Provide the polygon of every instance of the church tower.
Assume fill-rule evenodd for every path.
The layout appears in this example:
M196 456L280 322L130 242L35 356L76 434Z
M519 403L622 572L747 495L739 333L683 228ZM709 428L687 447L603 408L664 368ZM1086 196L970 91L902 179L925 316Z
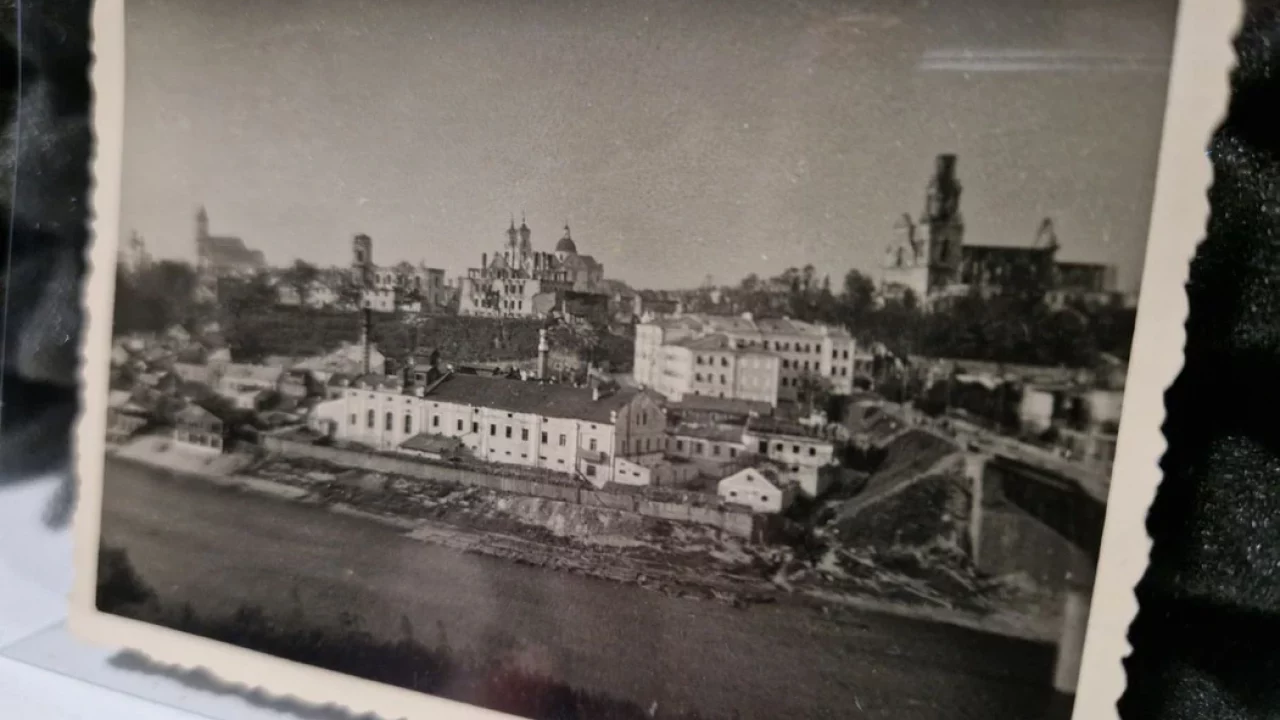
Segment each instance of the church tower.
M352 265L353 269L364 270L369 268L373 265L372 248L372 238L366 234L361 233L356 235L352 241Z
M964 222L959 208L962 187L956 176L956 156L952 154L942 154L937 156L935 163L935 173L927 188L925 207L919 223L927 230L929 243L929 292L955 282L958 276L961 262L964 231Z
M522 258L525 258L532 253L531 238L531 230L528 226L522 213L522 223L519 229L520 242L519 243L519 253Z
M209 237L209 221L207 212L204 206L200 206L196 215L196 238L198 242Z

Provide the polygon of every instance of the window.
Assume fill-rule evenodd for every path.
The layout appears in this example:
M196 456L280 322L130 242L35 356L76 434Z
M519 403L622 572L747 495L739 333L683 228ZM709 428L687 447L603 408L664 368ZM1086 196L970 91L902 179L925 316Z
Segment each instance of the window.
M719 456L721 453L721 447L718 445L712 445L712 454L715 456Z
M522 441L527 441L529 438L529 432L527 428L522 428L521 437Z
M564 447L567 443L567 438L565 434L559 434L559 446Z
M386 431L392 431L394 426L393 414L390 412L385 413L385 423L384 423Z
M505 437L508 439L512 438L513 430L512 426L509 425L505 427Z
M589 449L593 451L597 450L597 439L592 437L589 441Z
M809 455L812 456L816 456L816 448L810 446L809 451Z
M720 383L723 384L727 384L726 376L722 374L721 376L720 374Z
M679 451L684 451L684 441L682 440L677 440L676 443L676 449Z
M457 430L458 432L462 432L464 427L464 423L463 420L459 419L457 421Z
M472 422L471 431L473 433L477 433L481 430L478 422Z
M404 433L408 434L412 433L412 416L408 414L404 415Z
M798 445L794 445L793 448L793 453L798 454L800 453L800 446Z
M699 365L703 365L704 363L703 357L699 355L700 356L696 356L696 364Z
M703 381L702 380L702 374L700 373L696 373L695 376L695 380L699 382Z
M727 367L729 366L729 362L727 357L722 357L721 360L721 366L723 367Z
M545 430L541 434L541 443L545 444L546 443L548 442L548 434Z
M810 369L810 365L809 361L804 361L803 365L803 369L807 371L808 370Z
M647 412L642 410L641 415L641 420L640 424L642 425L646 425L647 423Z
M736 458L737 454L737 452L736 448L730 446L729 451L729 456L732 458Z
M491 424L491 430L490 432L491 436L496 436L497 427L496 424Z
M367 427L370 429L374 428L375 424L375 411L370 409L367 413Z
M698 454L703 454L703 444L700 442L694 444L694 451Z
M849 357L849 351L845 349L842 353L842 358L844 359L848 359Z
M589 476L596 476L596 466L591 464L587 464L586 469L586 474Z
M439 427L440 423L440 416L437 415L432 417L432 427Z
M758 450L760 454L767 454L768 449L768 445L767 441L761 440L759 444Z
M839 354L838 350L833 349L832 356L833 359L837 359L839 355Z
M788 369L789 367L789 361L786 359L782 359L781 364L782 368L784 369Z
M782 443L777 443L775 446L775 451L780 452L782 452L784 447Z
M353 413L350 416L350 424L354 426L357 422L357 415Z

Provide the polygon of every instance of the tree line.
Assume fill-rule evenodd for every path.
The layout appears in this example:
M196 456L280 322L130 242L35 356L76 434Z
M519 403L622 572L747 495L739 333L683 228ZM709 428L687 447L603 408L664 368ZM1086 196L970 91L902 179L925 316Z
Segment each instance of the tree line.
M688 311L751 313L758 317L784 317L845 327L862 343L879 343L898 356L917 355L1027 365L1081 367L1094 365L1103 353L1127 360L1133 337L1135 310L1117 305L1076 302L1052 308L1046 300L1048 288L1034 273L1015 274L1016 281L984 294L974 291L927 310L909 291L901 298L879 298L874 281L858 270L849 270L838 289L811 265L789 269L769 279L750 274L735 286L701 289L685 300Z

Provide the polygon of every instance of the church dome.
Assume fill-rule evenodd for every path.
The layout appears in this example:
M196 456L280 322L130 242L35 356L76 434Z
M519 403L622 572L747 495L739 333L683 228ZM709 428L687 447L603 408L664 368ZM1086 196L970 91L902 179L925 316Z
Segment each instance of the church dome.
M577 254L576 245L572 239L567 225L566 224L564 236L558 242L555 248L555 253L560 253Z

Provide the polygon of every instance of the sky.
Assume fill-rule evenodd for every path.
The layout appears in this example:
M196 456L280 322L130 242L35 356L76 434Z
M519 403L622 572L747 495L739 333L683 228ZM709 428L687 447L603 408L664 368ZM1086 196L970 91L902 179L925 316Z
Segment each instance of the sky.
M213 234L238 235L277 265L300 258L322 265L347 265L354 234L372 235L376 263L422 262L458 275L501 246L510 220L526 215L536 249L551 251L568 221L579 251L603 263L606 275L645 288L689 287L711 276L718 285L811 264L836 284L850 267L875 275L901 214L919 215L936 153L957 153L967 243L1029 245L1043 216L1053 217L1065 260L1115 263L1123 290L1136 289L1144 253L1174 33L1177 0L299 0L131 0L126 5L126 124L121 233L140 232L155 256L193 259L195 212L205 205Z

